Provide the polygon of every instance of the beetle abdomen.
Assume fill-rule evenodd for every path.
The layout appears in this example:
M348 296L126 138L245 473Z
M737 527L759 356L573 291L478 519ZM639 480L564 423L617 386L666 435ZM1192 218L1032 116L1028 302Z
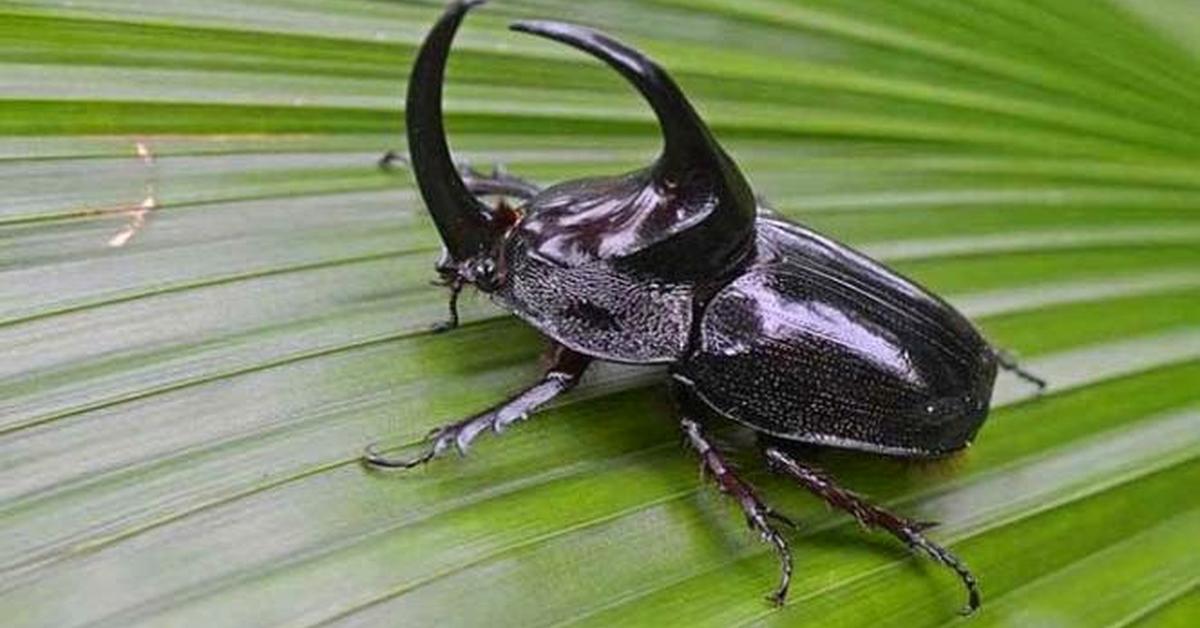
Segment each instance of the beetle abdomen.
M785 244L786 251L776 250L719 292L706 307L695 349L677 371L713 409L757 430L788 439L908 456L935 455L955 451L970 441L986 416L997 365L992 350L967 321L943 303L933 312L922 288L893 273L881 284L877 267L869 271ZM763 220L760 230L771 231L779 227ZM894 283L897 289L880 288Z

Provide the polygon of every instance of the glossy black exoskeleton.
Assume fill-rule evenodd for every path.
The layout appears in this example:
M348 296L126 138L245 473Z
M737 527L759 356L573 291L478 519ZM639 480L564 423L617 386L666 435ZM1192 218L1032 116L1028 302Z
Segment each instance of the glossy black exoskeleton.
M923 535L925 524L894 515L837 486L829 476L795 458L785 445L797 442L913 458L943 457L969 445L987 415L997 367L1009 368L1041 385L993 349L963 315L921 287L850 248L773 214L759 203L743 175L666 72L642 54L595 31L575 25L536 21L515 23L514 30L550 38L592 54L623 75L650 103L662 128L664 151L651 166L624 175L566 182L544 189L502 172L488 176L454 164L446 144L441 105L443 76L451 41L467 10L480 1L453 2L421 46L409 81L406 118L412 169L446 249L436 269L452 291L450 328L457 322L456 297L470 283L553 340L553 364L539 383L485 412L434 431L428 451L414 459L391 459L369 450L365 459L372 466L410 468L427 462L454 447L462 453L483 430L500 431L574 385L592 360L668 365L685 436L723 492L736 498L752 528L775 547L782 565L781 582L770 599L783 603L792 573L790 551L774 524L790 522L767 507L751 486L740 480L706 436L701 419L724 416L757 432L768 466L869 526L884 530L957 572L969 592L968 611L980 604L976 582L961 560ZM485 194L520 200L520 205L490 207L478 199Z

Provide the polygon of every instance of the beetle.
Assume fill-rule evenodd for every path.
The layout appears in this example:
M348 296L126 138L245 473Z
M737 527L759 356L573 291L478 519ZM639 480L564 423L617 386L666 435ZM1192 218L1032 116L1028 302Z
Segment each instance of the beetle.
M538 382L484 412L434 430L421 456L393 459L368 446L363 461L377 468L416 468L453 449L462 453L484 431L500 432L575 385L592 361L666 365L683 435L721 491L737 500L749 526L778 553L781 577L769 600L783 604L793 571L789 545L778 526L794 524L770 508L751 485L741 479L712 441L706 426L712 419L728 419L755 432L768 468L787 477L869 528L881 529L954 571L967 589L967 613L980 606L978 583L963 561L922 533L930 524L896 515L839 486L832 477L791 453L793 443L857 450L907 459L943 458L968 447L987 416L997 368L1010 370L1043 388L1046 384L991 346L962 314L923 287L845 245L777 215L756 197L746 179L667 72L640 52L590 28L560 22L520 21L512 29L562 42L598 58L624 77L651 105L662 131L663 151L650 166L626 174L569 181L543 189L523 179L499 171L486 175L456 164L449 153L442 118L442 85L451 42L466 13L482 0L452 1L420 46L409 81L405 115L411 169L445 248L435 270L450 292L450 318L438 331L456 327L458 293L470 284L550 338L552 365ZM484 204L480 196L502 196L520 201L518 206Z

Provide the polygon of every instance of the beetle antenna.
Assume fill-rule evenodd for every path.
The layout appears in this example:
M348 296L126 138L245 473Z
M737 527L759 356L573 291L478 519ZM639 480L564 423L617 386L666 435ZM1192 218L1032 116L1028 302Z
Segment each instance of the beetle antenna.
M490 209L468 190L449 151L443 123L442 90L446 63L452 40L468 9L483 3L483 0L457 0L452 2L432 29L419 50L409 79L405 114L411 167L415 174L421 194L451 257L456 261L466 260L485 250L497 231Z
M664 146L658 174L686 174L698 169L719 172L721 186L730 197L738 213L748 212L747 216L754 217L755 200L750 187L730 157L725 153L673 79L656 63L638 51L599 32L579 25L549 21L518 21L509 26L512 30L541 36L575 47L600 59L621 74L643 95L655 112L663 134Z

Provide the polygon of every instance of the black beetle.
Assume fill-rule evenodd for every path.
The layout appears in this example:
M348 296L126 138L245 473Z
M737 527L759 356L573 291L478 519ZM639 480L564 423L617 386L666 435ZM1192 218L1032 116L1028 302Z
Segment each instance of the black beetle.
M967 613L980 605L976 581L962 561L921 533L929 524L906 519L871 504L788 452L788 442L846 448L906 458L939 458L967 447L986 418L998 366L1045 386L991 346L966 318L933 294L851 248L779 217L757 200L746 180L667 73L641 53L586 27L546 21L515 22L512 29L557 40L596 56L624 76L651 104L664 134L663 153L650 167L622 175L565 182L545 189L500 171L488 176L456 165L448 151L442 120L441 87L451 41L466 12L482 0L453 2L432 29L418 53L408 87L406 117L411 166L446 249L435 268L451 292L449 329L457 325L457 295L469 283L549 337L554 342L553 364L538 383L482 413L433 431L428 451L413 459L389 459L368 448L364 461L375 467L413 468L455 447L461 454L483 430L500 431L574 385L592 360L668 365L685 437L721 490L738 500L750 527L775 547L781 564L781 581L770 599L780 605L787 595L792 566L788 544L773 524L792 522L768 508L751 486L739 479L707 437L700 419L719 415L756 431L768 465L865 525L882 529L955 571L969 591ZM486 206L477 194L521 199L520 207Z

